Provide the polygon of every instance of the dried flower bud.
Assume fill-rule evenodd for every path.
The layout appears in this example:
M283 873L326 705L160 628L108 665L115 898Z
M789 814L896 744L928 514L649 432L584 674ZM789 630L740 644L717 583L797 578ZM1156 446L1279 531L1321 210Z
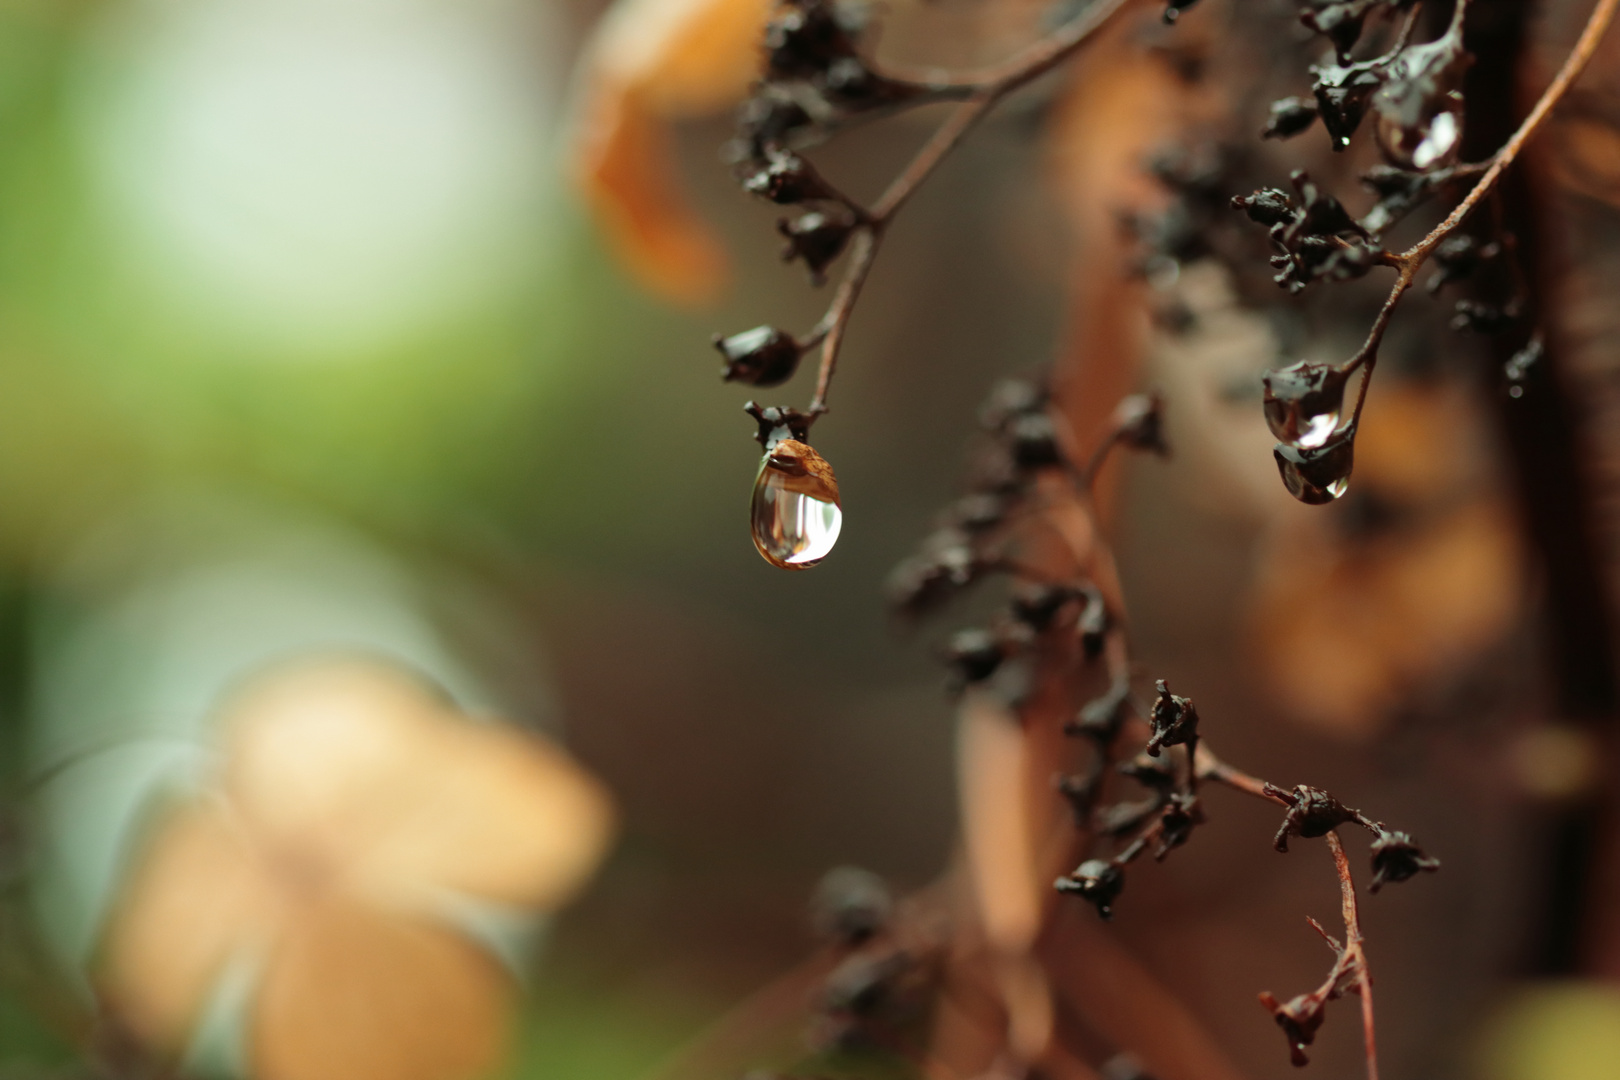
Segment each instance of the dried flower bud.
M1314 66L1311 70L1314 77L1313 92L1317 100L1322 122L1330 137L1332 150L1341 151L1347 148L1366 111L1369 98L1383 82L1382 72L1374 61L1354 64Z
M751 193L775 203L787 205L814 200L840 201L837 193L827 184L807 161L791 151L771 148L767 150L764 157L742 180L743 187Z
M1325 3L1318 0L1315 6L1301 12L1300 20L1308 28L1329 38L1341 62L1346 62L1362 31L1365 17L1372 8L1384 4L1387 0L1334 0Z
M1522 397L1525 388L1524 384L1533 368L1544 357L1545 347L1543 336L1538 332L1504 364L1504 376L1508 383L1508 392L1510 397L1517 398Z
M1357 819L1357 812L1346 807L1326 791L1304 785L1298 785L1290 792L1268 785L1267 794L1282 796L1292 804L1274 838L1274 848L1280 852L1288 852L1288 835L1297 835L1306 838L1320 837L1340 825Z
M1157 680L1156 685L1158 697L1153 706L1150 718L1152 731L1145 749L1148 756L1157 757L1161 748L1182 744L1188 744L1197 739L1198 715L1190 699L1170 692L1165 680Z
M1419 872L1433 872L1439 869L1440 861L1427 855L1409 834L1380 828L1371 849L1371 860L1374 876L1369 886L1370 892L1376 892L1386 883L1399 883L1407 880Z
M995 635L984 629L971 628L958 631L950 639L945 648L945 659L963 683L971 684L981 682L993 675L1006 656L1006 647Z
M1051 417L1044 412L1032 412L1015 417L1006 427L1014 460L1020 469L1029 470L1051 467L1061 464L1063 457L1058 445L1056 428Z
M1156 453L1162 457L1169 455L1170 449L1163 432L1163 400L1157 393L1130 395L1121 400L1114 412L1113 420L1121 442L1132 449Z
M1235 209L1242 209L1253 222L1268 226L1281 225L1292 221L1297 211L1290 197L1279 188L1261 188L1247 196L1233 196L1231 206Z
M784 261L802 260L808 269L813 283L819 285L825 280L825 270L844 250L853 232L855 225L854 217L846 207L836 206L823 211L811 211L792 219L780 219L777 224L778 231L789 241L782 252Z
M1425 284L1429 293L1436 293L1445 285L1471 277L1481 264L1494 258L1501 253L1501 245L1497 243L1482 244L1476 237L1465 233L1457 233L1449 236L1436 246L1430 258L1436 267L1436 271Z
M1314 100L1297 97L1287 97L1271 103L1268 121L1260 134L1263 139L1288 139L1305 131L1317 120L1318 106Z
M765 84L739 108L737 126L739 137L746 147L746 156L755 159L765 159L768 149L781 149L793 134L811 126L814 120L800 103L778 88Z
M768 79L811 79L826 72L835 61L855 56L855 36L860 28L859 12L853 7L837 5L829 0L789 0L768 23L765 31L766 75Z
M1167 794L1176 786L1175 771L1170 763L1161 758L1151 757L1145 754L1140 754L1130 760L1115 766L1117 772L1136 781L1149 789Z
M776 386L790 379L795 372L803 349L794 337L774 327L761 326L726 337L714 335L713 344L726 361L721 373L724 380L741 382L762 387Z
M1054 886L1058 891L1076 894L1094 905L1104 920L1111 919L1113 902L1122 891L1125 879L1123 871L1111 862L1098 859L1085 860L1071 875L1057 879Z
M1298 1068L1309 1063L1304 1049L1312 1043L1325 1018L1325 1002L1315 994L1302 994L1285 1003L1280 1003L1268 992L1260 992L1259 1001L1273 1016L1282 1029L1289 1044L1291 1063Z
M811 904L812 922L819 934L846 947L858 946L885 930L893 913L893 899L888 887L881 877L863 869L845 866L833 869L823 876L815 891Z
M1159 841L1153 855L1156 861L1162 861L1171 850L1186 843L1196 825L1203 823L1205 819L1196 796L1189 793L1178 793L1172 796L1162 810Z
M1451 329L1459 331L1466 330L1488 335L1500 333L1517 321L1522 313L1519 303L1512 301L1502 304L1464 299L1456 303L1450 325Z

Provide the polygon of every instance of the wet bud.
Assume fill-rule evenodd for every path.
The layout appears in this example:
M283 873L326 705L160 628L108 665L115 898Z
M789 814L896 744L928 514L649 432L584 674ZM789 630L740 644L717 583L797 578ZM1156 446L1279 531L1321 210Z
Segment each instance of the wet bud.
M1314 100L1297 97L1287 97L1271 103L1268 121L1261 133L1261 138L1274 139L1288 139L1307 130L1317 120L1318 106Z
M856 10L846 7L842 8L828 0L796 0L780 7L776 16L767 24L764 40L766 56L766 75L768 79L810 79L822 74L837 60L855 55L854 34L859 28Z
M1291 180L1302 205L1302 213L1297 223L1298 232L1325 237L1343 233L1363 235L1364 231L1333 195L1322 190L1304 170L1295 170L1291 175Z
M1083 830L1091 828L1091 813L1097 792L1097 787L1101 777L1095 774L1090 776L1057 776L1055 788L1069 804L1074 816L1076 827Z
M1446 171L1416 172L1398 169L1388 165L1375 165L1361 176L1362 183L1379 195L1379 201L1362 220L1363 227L1373 234L1382 233L1432 196L1438 182L1446 175Z
M1381 73L1374 63L1360 63L1342 66L1336 65L1315 66L1311 69L1315 79L1313 90L1322 122L1330 137L1332 150L1341 151L1347 148L1355 131L1364 117L1370 96L1383 82Z
M1170 448L1163 435L1163 403L1159 394L1132 394L1120 401L1115 410L1113 419L1121 441L1129 448L1156 453L1162 457L1170 455Z
M1348 488L1348 482L1353 466L1355 428L1352 424L1318 447L1304 448L1285 443L1275 444L1274 454L1285 488L1298 500L1310 505L1324 504L1340 498Z
M1059 465L1063 459L1058 446L1056 428L1050 416L1043 412L1034 412L1018 416L1009 423L1007 430L1014 459L1019 468L1029 470Z
M1409 879L1419 872L1433 872L1439 869L1440 861L1425 854L1409 834L1380 828L1371 850L1371 860L1374 876L1369 886L1370 892L1376 892L1386 883L1399 883Z
M797 154L782 149L768 149L764 158L742 181L744 189L774 203L789 205L814 200L838 201L838 196L821 178L811 165Z
M1448 284L1470 278L1481 264L1497 256L1501 249L1498 243L1481 244L1474 236L1467 234L1453 234L1441 242L1435 249L1430 259L1436 265L1436 271L1428 280L1426 287L1430 293L1435 293Z
M783 251L783 261L802 260L808 269L813 283L819 285L825 280L824 271L842 253L852 234L855 224L853 215L845 207L837 207L824 211L811 211L792 219L780 219L777 224L778 231L789 241Z
M963 683L969 684L981 682L993 675L1005 658L1006 652L1004 645L995 635L985 629L971 628L958 631L950 639L944 650L945 660Z
M1329 440L1339 425L1349 375L1333 365L1301 361L1286 367L1265 372L1262 377L1264 414L1269 428L1278 439L1290 445L1309 449L1321 446Z
M1291 1063L1298 1068L1309 1063L1304 1049L1311 1044L1325 1017L1324 1001L1315 994L1302 994L1285 1003L1280 1003L1268 992L1260 992L1259 1001L1273 1016L1275 1021L1283 1031L1289 1045Z
M882 877L862 869L845 866L829 871L818 884L811 903L812 924L820 935L847 947L858 946L884 930L892 916L893 898Z
M1318 838L1340 825L1355 820L1358 813L1347 808L1328 792L1304 785L1297 786L1289 793L1268 784L1267 793L1290 800L1291 806L1274 838L1274 848L1280 852L1288 852L1288 836L1296 835L1306 838Z
M1279 188L1261 188L1248 196L1234 196L1231 201L1232 208L1244 210L1249 218L1257 223L1268 226L1285 224L1293 220L1296 210L1290 197Z
M1341 62L1347 61L1350 53L1361 35L1365 18L1371 7L1383 3L1383 0L1343 0L1319 5L1301 12L1300 21L1310 29L1329 38Z
M1387 160L1399 167L1424 170L1452 163L1461 147L1464 120L1463 77L1473 58L1463 47L1460 33L1449 33L1433 42L1406 47L1390 65L1388 79L1370 100L1377 115L1374 134Z
M1082 862L1073 873L1056 881L1055 888L1061 892L1076 894L1094 905L1104 920L1112 919L1112 903L1122 891L1125 879L1123 871L1112 863L1104 860L1092 859Z
M801 347L794 337L774 327L762 326L727 337L715 335L712 342L726 361L721 373L724 380L741 382L763 387L776 386L788 380L795 372L802 353Z
M1381 262L1382 249L1373 247L1358 241L1350 241L1333 255L1325 267L1326 274L1334 281L1344 281L1358 279L1364 276Z
M814 121L807 111L794 99L766 86L745 102L738 112L738 133L748 145L751 157L764 158L769 149L780 148L794 133L810 126Z
M1165 680L1157 680L1156 687L1158 696L1150 714L1151 734L1145 749L1149 757L1158 757L1160 749L1171 746L1190 743L1197 738L1198 714L1190 699L1170 692Z

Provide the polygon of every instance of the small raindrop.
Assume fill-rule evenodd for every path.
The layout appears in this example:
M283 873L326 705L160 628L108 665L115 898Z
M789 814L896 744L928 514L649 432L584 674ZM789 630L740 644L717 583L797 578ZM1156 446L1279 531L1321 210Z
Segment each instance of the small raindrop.
M1287 367L1267 372L1263 375L1264 397L1263 408L1270 431L1282 442L1307 450L1321 447L1331 439L1340 422L1348 374L1331 365L1302 361Z
M1354 426L1317 448L1304 448L1286 443L1278 443L1274 448L1274 456L1284 483L1290 494L1302 502L1313 505L1325 504L1341 497L1346 491L1353 464Z
M838 539L843 521L836 480L830 466L811 446L796 439L783 439L773 444L763 457L753 492L751 511L752 540L762 557L778 568L797 570L812 568L824 559Z

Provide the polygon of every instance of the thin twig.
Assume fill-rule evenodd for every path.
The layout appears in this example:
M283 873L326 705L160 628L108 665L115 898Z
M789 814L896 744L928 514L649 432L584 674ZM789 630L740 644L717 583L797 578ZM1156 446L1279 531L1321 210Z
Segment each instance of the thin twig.
M1597 0L1581 35L1551 84L1547 87L1517 130L1489 161L1476 184L1446 218L1409 249L1384 260L1398 270L1396 280L1361 349L1339 368L1346 373L1365 367L1351 424L1359 420L1377 361L1377 351L1396 305L1432 252L1461 225L1468 215L1493 189L1504 171L1514 163L1521 151L1590 62L1601 39L1613 21L1620 0ZM1453 19L1461 17L1462 4Z
M862 212L858 235L845 275L827 312L806 342L820 345L820 363L815 393L807 412L812 418L828 411L827 398L848 321L868 275L888 224L908 199L981 118L1003 98L1064 62L1133 0L1095 0L1080 16L1005 62L963 77L927 80L930 91L962 90L970 92L869 209Z
M1366 1059L1368 1080L1378 1080L1376 1037L1371 977L1364 950L1364 940L1360 929L1356 893L1347 857L1337 831L1333 830L1326 834L1327 844L1333 857L1341 888L1341 908L1346 931L1344 946L1344 964L1354 975L1354 985L1360 998L1364 1033L1364 1050Z

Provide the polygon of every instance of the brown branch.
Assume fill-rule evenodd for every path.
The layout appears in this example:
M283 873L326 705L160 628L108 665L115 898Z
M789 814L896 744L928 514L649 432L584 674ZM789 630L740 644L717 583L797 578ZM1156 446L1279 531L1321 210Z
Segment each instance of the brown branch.
M809 345L820 344L821 355L815 394L807 411L812 418L828 411L827 399L848 321L866 280L887 227L897 212L975 125L1003 98L1065 62L1132 0L1094 0L1083 13L1058 30L1001 64L957 78L933 78L921 80L931 91L961 90L969 93L868 211L856 207L859 234L844 277L827 312L806 340Z
M1346 374L1365 365L1351 424L1359 420L1377 361L1377 351L1398 302L1434 249L1456 230L1478 204L1493 190L1504 171L1514 163L1521 151L1590 62L1602 38L1614 19L1620 0L1597 0L1581 35L1551 84L1544 90L1532 110L1505 144L1491 157L1480 179L1448 216L1412 247L1398 254L1389 254L1385 262L1398 270L1396 280L1365 341L1353 357L1339 367ZM1460 18L1464 4L1459 4L1455 18Z
M1367 1066L1368 1080L1378 1080L1376 1037L1371 977L1364 950L1364 940L1360 928L1356 893L1347 857L1337 831L1329 831L1326 836L1327 844L1332 855L1341 886L1341 909L1346 931L1344 954L1354 973L1355 987L1361 1000L1364 1036L1364 1049Z

